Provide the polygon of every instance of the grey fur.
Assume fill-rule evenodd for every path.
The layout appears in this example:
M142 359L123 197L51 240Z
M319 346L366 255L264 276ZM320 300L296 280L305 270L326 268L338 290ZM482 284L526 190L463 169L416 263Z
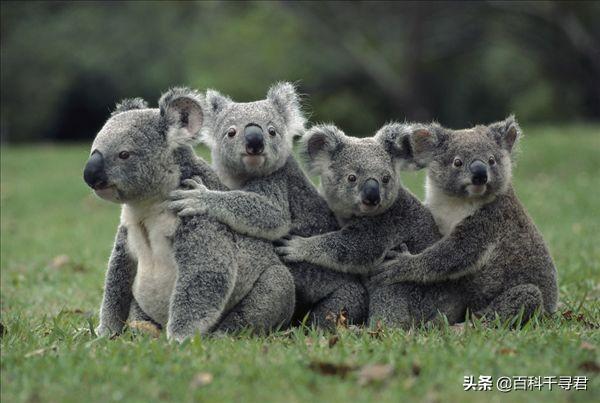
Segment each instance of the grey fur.
M180 190L173 193L171 207L183 216L206 213L232 228L238 233L273 241L289 233L294 235L309 236L328 232L338 228L335 218L321 197L291 155L293 137L302 131L305 120L301 111L299 99L292 85L288 83L278 83L268 91L267 99L248 103L238 103L212 90L207 92L207 100L210 106L210 129L204 139L211 148L213 165L219 176L233 190L217 192L203 187L193 190ZM311 310L310 323L322 326L331 326L327 318L331 314L338 314L342 309L346 310L350 320L356 323L362 322L366 315L366 291L356 276L323 270L313 265L303 263L289 265L296 284L297 309L296 316L301 316L307 310ZM246 146L242 130L249 126L259 126L265 133L265 147L258 160L248 160L244 150ZM276 131L276 135L270 135L266 132L271 125ZM232 127L236 131L232 137L227 134Z
M141 98L128 98L130 99L125 99L116 104L115 110L111 114L111 117L119 113L129 110L140 109L144 109L148 108L147 102Z
M421 252L413 255L403 254L384 264L384 271L372 280L380 284L389 284L400 282L430 283L454 279L462 283L464 292L457 304L463 304L473 312L492 317L498 314L504 321L512 318L522 310L525 321L537 309L549 313L555 312L557 303L557 278L556 269L542 237L516 196L511 184L512 156L522 131L513 116L490 125L454 131L435 124L430 126L429 134L411 138L417 155L428 165L426 204L431 210L444 237L438 242ZM470 163L477 159L484 162L490 179L485 187L477 187L471 182ZM463 163L459 166L453 165L456 158Z
M168 194L182 185L197 186L197 179L216 191L226 189L209 165L195 155L191 146L197 141L204 117L205 102L196 92L183 88L176 88L165 93L159 101L159 109L143 108L144 102L123 102L99 132L92 146L92 156L101 153L103 160L101 170L109 186L100 188L95 192L102 198L123 204L120 224L109 264L97 331L100 336L120 333L127 319L150 319L166 329L168 338L179 341L198 333L203 334L214 331L229 331L249 327L262 331L268 331L289 321L294 308L294 288L292 276L274 253L269 242L233 233L228 227L206 215L179 218L166 208ZM86 165L86 181L92 182L91 176ZM121 158L123 150L129 152L129 158Z
M277 250L286 262L307 262L341 272L357 273L363 276L368 285L369 297L369 321L382 320L391 325L408 326L433 319L440 312L446 314L452 321L457 321L463 313L446 301L452 301L455 288L442 285L395 284L382 286L369 284L368 277L386 258L398 254L402 244L411 252L418 253L438 240L440 236L432 216L416 197L403 187L400 181L400 168L414 164L411 148L406 141L410 134L422 129L415 125L395 123L383 126L374 137L360 139L346 136L342 131L331 125L315 126L303 136L300 150L311 172L320 176L323 193L330 207L343 226L340 230L306 238L296 237L284 241ZM361 191L367 180L377 180L380 184L381 200L376 209L367 210L361 202ZM382 180L386 175L390 178L387 184ZM348 180L352 174L354 181Z

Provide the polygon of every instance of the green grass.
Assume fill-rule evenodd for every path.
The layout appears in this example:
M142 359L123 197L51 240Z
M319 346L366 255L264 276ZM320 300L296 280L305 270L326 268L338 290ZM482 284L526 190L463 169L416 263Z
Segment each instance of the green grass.
M136 401L161 400L184 401L356 401L447 400L451 401L506 400L600 401L600 382L597 375L600 350L599 330L592 327L600 322L600 126L569 126L547 128L527 128L515 177L516 190L548 242L559 271L561 305L555 318L538 318L519 331L481 326L469 327L463 331L450 327L405 332L389 329L375 338L366 331L340 330L338 342L329 348L329 336L306 328L262 337L245 334L221 338L198 338L180 345L168 344L163 334L159 339L131 332L115 340L95 339L88 330L96 324L106 264L119 215L119 207L93 198L80 177L88 151L88 146L2 146L1 175L1 320L6 330L1 340L1 402L30 401ZM463 375L504 376L588 375L588 391L463 392ZM391 364L394 373L381 382L363 385L359 381L359 369L327 376L310 368L316 361L358 367L368 364ZM422 173L405 174L405 183L422 197ZM192 380L203 371L214 377L206 386L199 386ZM69 262L51 263L59 255L68 255ZM570 320L560 315L569 309L574 313Z

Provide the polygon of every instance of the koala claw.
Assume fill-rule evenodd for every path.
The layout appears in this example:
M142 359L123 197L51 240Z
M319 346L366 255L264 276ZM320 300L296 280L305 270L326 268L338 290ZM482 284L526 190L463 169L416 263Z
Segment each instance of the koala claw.
M278 247L287 246L288 242L287 243L288 239L284 238L280 238L272 242L275 247Z
M403 252L398 251L394 250L389 250L384 257L384 262L385 262L396 259L397 257L403 253Z
M182 180L182 184L190 189L199 189L206 188L202 181L202 179L198 176L194 176L193 178Z
M177 213L179 217L188 216L203 214L207 212L207 207L195 201L186 200L185 198L180 200L173 200L168 203L168 209Z
M107 337L111 338L117 334L118 333L114 332L107 326L101 324L95 328L95 332L98 337Z
M304 247L305 239L301 237L297 236L289 236L281 238L277 241L277 246L275 249L276 253L286 262L297 262L304 261L305 259Z
M401 254L405 254L410 253L410 252L406 243L400 243L402 244L398 245L398 249Z
M201 208L194 208L190 207L188 208L184 208L176 214L180 217L185 217L198 215L206 213L206 210Z
M293 249L287 246L278 246L280 247L275 247L275 251L280 257L280 258L286 262L293 262L298 261L293 258Z
M171 342L181 343L186 340L189 336L187 336L180 334L175 334L168 331L167 332L167 340Z

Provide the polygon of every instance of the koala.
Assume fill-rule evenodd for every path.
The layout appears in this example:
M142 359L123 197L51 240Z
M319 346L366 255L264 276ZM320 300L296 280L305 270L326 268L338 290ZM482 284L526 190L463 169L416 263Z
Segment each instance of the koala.
M408 139L411 134L423 129L417 125L393 123L383 126L373 137L361 138L348 137L337 127L330 125L313 126L302 138L300 151L310 173L320 176L323 195L342 226L339 230L305 238L296 236L284 241L276 250L285 262L306 262L340 272L360 274L365 281L369 295L369 322L381 320L389 325L407 327L436 318L439 313L443 313L452 321L459 321L465 310L452 302L457 289L446 284L412 284L406 283L369 286L368 277L383 261L406 249L413 253L419 253L441 238L433 217L426 207L400 183L400 170L414 165L412 153Z
M95 138L84 171L84 180L101 199L122 204L121 217L107 271L97 333L102 336L120 333L127 319L151 321L167 331L167 338L180 341L197 333L234 331L246 327L267 331L289 321L294 309L294 286L292 276L274 253L269 242L233 233L227 226L207 215L179 217L167 208L168 194L183 184L195 185L198 177L206 186L216 189L225 188L207 163L196 156L192 148L204 122L203 98L194 91L184 88L175 88L161 95L158 109L149 108L146 102L139 98L121 102Z
M279 83L269 89L266 99L247 103L238 103L215 91L207 91L209 130L204 140L211 149L213 168L231 191L216 191L201 185L194 189L173 191L171 208L181 216L205 213L239 233L270 241L275 241L288 234L306 237L332 231L338 229L337 221L325 202L292 156L292 138L303 131L305 120L295 88L290 83ZM296 318L302 317L308 312L310 324L330 328L333 322L329 319L343 311L352 323L361 323L366 316L367 302L366 290L356 275L323 270L307 263L293 263L288 266L293 276L296 289Z
M557 304L557 272L549 252L541 235L519 201L511 184L512 167L515 146L523 133L513 115L504 120L487 126L481 125L466 130L451 130L434 123L427 129L412 134L409 141L417 162L427 167L426 202L442 234L442 239L418 253L399 255L382 266L383 271L372 279L379 284L405 282L427 284L448 280L456 280L463 283L462 303L472 312L487 318L499 317L505 321L513 319L519 314L524 322L537 310L547 313L555 312Z

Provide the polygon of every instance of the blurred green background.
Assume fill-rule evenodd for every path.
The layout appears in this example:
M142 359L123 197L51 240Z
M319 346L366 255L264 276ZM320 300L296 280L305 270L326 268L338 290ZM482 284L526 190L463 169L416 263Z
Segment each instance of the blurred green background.
M313 121L334 121L352 135L369 135L388 120L438 120L447 126L460 127L497 120L514 111L523 123L600 121L600 2L570 2L472 3L415 2L411 3L373 2L347 3L269 2L1 2L1 137L3 142L91 140L119 98L142 96L154 105L161 92L172 85L188 85L199 89L216 88L240 101L262 98L270 84L278 80L297 81Z

